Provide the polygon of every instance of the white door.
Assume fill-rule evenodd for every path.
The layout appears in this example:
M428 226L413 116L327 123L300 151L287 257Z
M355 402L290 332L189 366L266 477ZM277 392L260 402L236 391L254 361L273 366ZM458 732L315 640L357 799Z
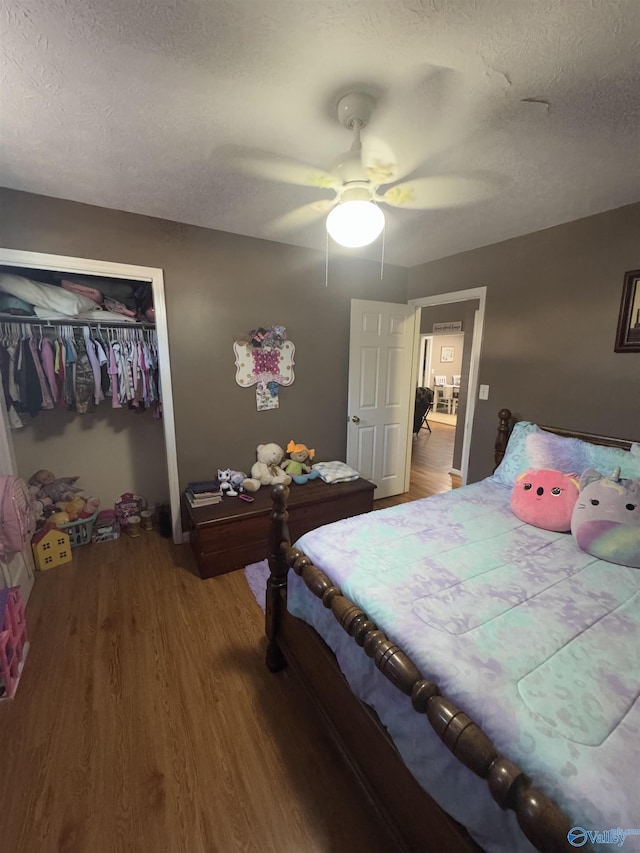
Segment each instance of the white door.
M409 486L410 462L408 449L413 419L413 390L415 375L414 350L418 312L415 306L352 299L351 308L347 444L347 463L358 471L362 477L376 483L375 499L407 492Z
M7 587L20 586L22 601L26 606L34 581L34 563L30 545L27 541L23 551L14 555L11 559L6 562L0 561L0 587ZM10 439L10 430L2 386L2 382L0 377L0 475L16 475L17 469L12 441Z
M432 342L432 336L421 335L420 354L417 384L420 387L431 387L431 364Z

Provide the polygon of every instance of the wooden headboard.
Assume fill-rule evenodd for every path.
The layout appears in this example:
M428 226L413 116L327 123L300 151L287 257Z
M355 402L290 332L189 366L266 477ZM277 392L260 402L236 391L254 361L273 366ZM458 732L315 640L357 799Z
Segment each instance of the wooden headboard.
M564 437L577 438L595 444L620 448L629 451L634 441L640 441L640 439L629 440L570 430L542 425L538 425L542 429ZM516 421L513 417L511 411L507 409L502 409L498 412L499 422L498 433L496 438L494 459L496 468L503 459L510 433Z

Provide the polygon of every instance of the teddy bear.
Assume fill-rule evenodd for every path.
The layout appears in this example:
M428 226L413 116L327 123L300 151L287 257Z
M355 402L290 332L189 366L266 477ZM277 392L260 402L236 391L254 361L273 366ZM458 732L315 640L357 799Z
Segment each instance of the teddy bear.
M276 443L258 444L257 451L257 460L251 468L251 477L245 479L242 483L243 488L250 492L255 492L262 486L273 484L282 484L287 485L291 483L291 478L280 466L285 456L285 451Z
M283 463L282 467L286 472L292 476L294 482L301 484L305 484L308 480L317 478L320 474L306 463L312 461L315 455L315 450L307 448L305 444L297 444L291 440L287 446L287 452L290 458Z

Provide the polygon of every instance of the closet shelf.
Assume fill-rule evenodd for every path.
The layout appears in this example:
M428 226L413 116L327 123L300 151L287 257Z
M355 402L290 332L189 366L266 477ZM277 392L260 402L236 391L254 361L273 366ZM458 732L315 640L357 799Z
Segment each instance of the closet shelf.
M64 326L76 326L80 327L91 326L98 326L137 329L155 329L157 324L146 322L136 322L73 318L65 319L42 319L24 316L0 313L0 322L24 325L49 327Z

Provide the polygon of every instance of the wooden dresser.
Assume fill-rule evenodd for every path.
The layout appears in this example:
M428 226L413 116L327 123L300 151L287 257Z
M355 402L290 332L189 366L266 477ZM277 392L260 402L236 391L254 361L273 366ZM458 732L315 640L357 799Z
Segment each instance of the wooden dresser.
M219 503L208 507L192 508L183 494L182 499L183 522L190 534L190 541L201 578L210 578L267 558L271 508L270 485L253 494L254 502L247 503L235 497L226 497ZM291 483L288 503L289 515L289 526L292 542L308 531L325 524L372 510L375 484L363 479L345 483L326 484L318 478L301 485Z

